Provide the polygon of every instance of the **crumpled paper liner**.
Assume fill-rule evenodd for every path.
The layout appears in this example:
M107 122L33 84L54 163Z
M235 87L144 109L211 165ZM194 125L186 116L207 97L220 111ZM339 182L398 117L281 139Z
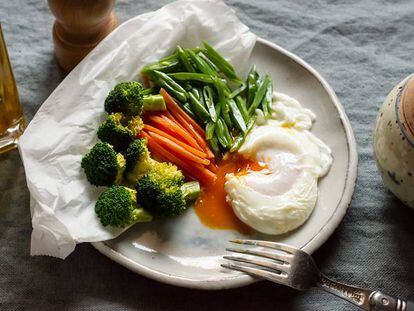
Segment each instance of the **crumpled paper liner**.
M173 51L177 44L187 47L194 47L206 40L220 51L235 67L240 72L244 68L257 38L238 19L233 10L220 1L189 1L184 0L171 3L156 11L138 16L122 24L98 45L65 79L42 105L19 141L19 149L25 168L28 187L31 195L31 209L33 230L31 240L31 255L46 255L64 258L75 249L76 243L101 241L111 239L119 235L124 230L116 228L103 227L94 212L94 205L98 195L106 188L92 186L88 182L80 165L82 156L95 144L98 125L105 119L104 101L109 91L119 82L139 79L140 69L146 64L157 60Z

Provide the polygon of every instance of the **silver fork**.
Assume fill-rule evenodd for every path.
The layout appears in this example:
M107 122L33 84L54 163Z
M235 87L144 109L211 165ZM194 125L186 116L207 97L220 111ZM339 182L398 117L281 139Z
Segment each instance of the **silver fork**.
M318 287L328 292L346 300L356 305L364 310L393 311L414 311L414 303L389 296L377 291L346 285L329 279L320 272L311 256L305 252L301 250L288 245L273 242L252 240L233 240L229 242L246 245L256 246L256 248L227 248L226 251L248 255L250 256L225 256L223 257L231 262L222 265L223 267L244 272L250 275L261 278L299 290L307 290L313 287ZM257 246L265 249L258 249Z

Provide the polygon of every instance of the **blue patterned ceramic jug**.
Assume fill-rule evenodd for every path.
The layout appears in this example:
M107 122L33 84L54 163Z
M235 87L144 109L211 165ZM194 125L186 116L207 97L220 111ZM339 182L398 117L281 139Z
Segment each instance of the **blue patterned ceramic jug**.
M379 112L376 123L374 133L374 155L380 172L385 183L391 191L405 204L414 208L414 74L409 76L399 83L389 94Z

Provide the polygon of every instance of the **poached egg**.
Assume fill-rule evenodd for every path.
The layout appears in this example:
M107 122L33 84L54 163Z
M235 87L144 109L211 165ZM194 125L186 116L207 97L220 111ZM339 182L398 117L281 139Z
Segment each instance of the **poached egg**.
M255 125L238 152L242 157L258 163L264 169L257 171L247 171L242 174L234 173L226 175L225 189L227 193L227 200L240 220L259 232L276 235L291 231L303 224L311 214L316 204L318 194L317 189L318 179L327 173L332 163L331 149L309 131L315 118L314 114L309 110L302 107L298 101L284 94L275 92L272 107L272 116L268 121L259 115Z

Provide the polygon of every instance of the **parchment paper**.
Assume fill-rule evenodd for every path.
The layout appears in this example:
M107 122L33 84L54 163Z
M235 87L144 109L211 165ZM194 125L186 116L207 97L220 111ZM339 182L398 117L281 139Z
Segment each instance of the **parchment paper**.
M112 87L119 82L138 79L140 70L146 64L171 53L177 44L187 47L194 47L206 40L215 47L239 70L243 70L257 38L238 19L230 8L220 1L184 1L172 2L157 11L135 17L120 26L104 40L72 71L43 104L27 128L19 143L19 149L25 168L28 187L31 195L31 209L33 230L31 241L31 255L46 255L64 258L75 249L76 243L101 241L113 238L120 234L122 230L102 226L94 211L94 205L98 196L105 188L92 186L87 181L80 164L82 156L93 146L97 139L96 132L99 124L106 116L103 106L105 98Z

